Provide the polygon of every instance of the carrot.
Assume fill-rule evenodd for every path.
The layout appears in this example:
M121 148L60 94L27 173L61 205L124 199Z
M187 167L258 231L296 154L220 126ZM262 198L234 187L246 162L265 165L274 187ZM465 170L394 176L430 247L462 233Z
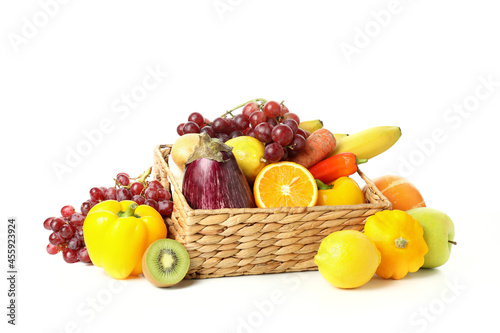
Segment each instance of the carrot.
M297 155L293 156L290 161L297 163L309 169L312 166L316 164L324 159L332 152L336 145L336 141L334 136L328 129L322 128L315 131L306 139L306 143L304 148L297 153Z

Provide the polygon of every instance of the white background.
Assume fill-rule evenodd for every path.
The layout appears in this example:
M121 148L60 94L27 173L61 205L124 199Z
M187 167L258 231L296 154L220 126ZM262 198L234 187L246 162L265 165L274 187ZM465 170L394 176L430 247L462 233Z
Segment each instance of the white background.
M0 294L2 330L48 332L170 331L239 332L330 331L420 332L477 331L496 326L500 293L498 281L498 187L497 165L500 94L499 7L492 1L312 1L214 0L196 1L32 1L3 1L0 7L0 107L2 111L1 148L1 268L7 272L6 225L9 216L18 218L18 244L17 327L7 325L7 280L2 278ZM170 289L157 289L141 278L118 282L107 277L100 268L63 262L61 255L49 256L45 251L49 233L41 226L46 217L57 215L64 204L80 207L92 186L111 186L118 171L138 175L152 164L153 150L156 144L174 143L176 126L195 110L212 119L235 105L257 97L284 102L304 120L321 118L330 131L351 133L379 125L400 125L403 135L392 149L364 165L362 169L371 179L388 173L404 175L419 188L429 206L446 212L455 222L457 244L448 263L436 270L422 270L397 281L375 278L357 290L340 290L329 285L318 272L296 273L186 281ZM160 71L159 83L130 108L121 99L140 91L149 69ZM67 165L68 152L87 145L87 154ZM62 175L53 169L57 162L69 166ZM85 133L94 133L94 143L89 146ZM355 49L356 53L345 55L341 47ZM107 132L95 135L104 121Z

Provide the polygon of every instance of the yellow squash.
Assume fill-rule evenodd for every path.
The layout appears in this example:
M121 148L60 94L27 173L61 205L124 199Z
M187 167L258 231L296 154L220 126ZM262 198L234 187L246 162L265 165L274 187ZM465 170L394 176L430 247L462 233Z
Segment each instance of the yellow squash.
M423 236L423 229L418 221L406 212L399 210L384 210L371 216L366 220L364 232L375 244L381 253L381 262L377 269L376 274L383 278L401 279L409 272L415 272L424 264L424 256L428 251L428 247Z

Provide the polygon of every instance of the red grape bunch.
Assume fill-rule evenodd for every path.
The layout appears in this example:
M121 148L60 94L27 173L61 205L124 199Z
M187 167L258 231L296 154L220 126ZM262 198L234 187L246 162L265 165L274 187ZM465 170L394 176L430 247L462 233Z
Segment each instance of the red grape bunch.
M63 259L68 263L74 263L80 261L86 263L91 263L84 241L83 230L84 220L91 208L100 202L107 200L131 200L140 205L149 205L159 212L163 218L170 217L173 210L173 203L171 199L171 193L160 184L158 180L148 181L145 179L151 174L151 167L147 171L137 178L131 178L127 173L119 173L116 177L114 187L94 187L90 189L90 199L83 202L80 209L81 213L75 212L75 208L70 205L64 206L61 210L61 217L50 217L45 220L43 224L45 229L52 231L49 237L49 243L46 249L48 253L52 255L62 252Z
M75 207L66 204L61 210L61 217L50 217L45 220L43 224L45 229L52 231L49 237L49 243L46 248L47 252L52 255L62 252L63 259L68 263L74 263L80 261L84 263L91 263L91 261L84 241L83 232L83 224L85 219L85 215L75 212Z
M180 124L177 128L177 132L180 136L190 133L206 133L213 138L219 138L224 142L233 138L244 135L253 137L265 144L264 158L269 162L276 162L293 157L297 152L304 148L306 141L306 132L299 128L300 120L297 114L289 112L289 109L282 103L260 99L255 99L230 110L223 115L215 119L211 122L200 113L196 112L190 114L186 123ZM233 112L242 106L242 112L233 116Z
M147 171L137 178L132 178L126 173L120 173L116 175L114 187L93 187L90 191L90 199L82 203L81 208L82 214L87 215L88 211L99 202L107 200L114 200L118 201L127 200L131 200L135 202L139 205L149 205L159 212L165 218L170 217L173 209L173 203L171 200L171 193L160 184L158 180L148 181L145 179L151 174L151 167Z

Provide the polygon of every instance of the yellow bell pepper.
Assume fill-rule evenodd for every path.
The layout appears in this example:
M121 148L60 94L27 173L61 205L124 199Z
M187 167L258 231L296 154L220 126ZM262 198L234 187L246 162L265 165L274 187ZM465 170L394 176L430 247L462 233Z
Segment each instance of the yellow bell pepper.
M122 201L108 200L95 205L88 213L83 225L84 240L90 257L94 265L103 268L107 274L116 279L124 279L131 275L140 275L142 271L142 256L150 244L159 239L166 238L167 234L166 226L162 217L155 209L147 205L138 206L135 202L127 200Z
M338 205L355 205L365 203L365 199L362 191L357 183L349 177L344 176L339 178L327 185L317 179L318 189L318 199L316 205L329 205L333 206Z

